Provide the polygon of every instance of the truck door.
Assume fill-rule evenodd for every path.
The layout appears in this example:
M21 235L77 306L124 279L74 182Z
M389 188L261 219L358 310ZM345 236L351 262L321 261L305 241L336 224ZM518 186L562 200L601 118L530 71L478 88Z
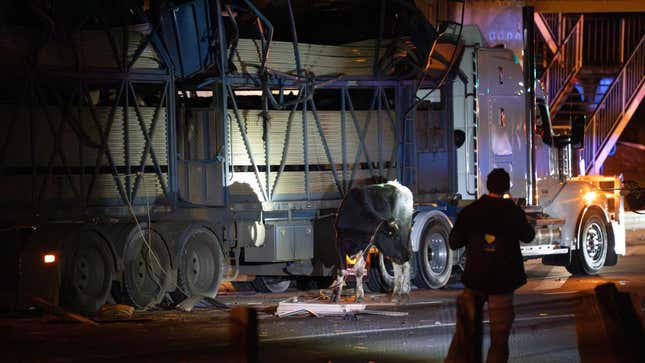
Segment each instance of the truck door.
M523 76L521 68L513 52L502 48L486 49L480 48L478 54L478 65L479 87L477 91L479 104L478 145L478 171L480 180L484 181L488 173L495 168L503 168L511 175L511 194L516 198L527 198L527 180L528 176L527 161L525 97L523 91ZM482 187L478 194L485 193Z
M414 122L417 169L416 178L413 187L416 202L428 202L447 197L453 190L452 183L454 179L455 169L452 156L454 149L452 143L453 137L450 123L441 103L423 102L417 109Z
M212 206L224 206L224 196L222 175L223 145L223 124L220 120L220 114L204 108L198 109L190 109L182 107L178 112L177 123L177 132L178 174L180 199L195 205Z

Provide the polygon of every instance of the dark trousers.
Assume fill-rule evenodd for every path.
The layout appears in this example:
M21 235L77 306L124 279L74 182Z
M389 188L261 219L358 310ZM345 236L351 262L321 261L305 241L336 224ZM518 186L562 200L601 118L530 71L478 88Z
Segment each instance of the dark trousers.
M487 357L487 363L507 362L509 354L508 340L515 315L513 308L513 293L503 294L487 294L467 288L457 297L457 312L456 331L451 343L445 362L456 363L477 363L482 362L483 316L482 312L484 303L488 301L488 306L490 325L490 339L491 343Z

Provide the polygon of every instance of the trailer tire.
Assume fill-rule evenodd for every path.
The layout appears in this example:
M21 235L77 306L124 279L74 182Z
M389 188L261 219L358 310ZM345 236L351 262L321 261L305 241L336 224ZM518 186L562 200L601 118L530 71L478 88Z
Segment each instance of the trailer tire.
M192 227L183 235L185 236L178 260L178 269L177 284L178 292L188 297L195 295L199 295L209 297L215 297L224 276L226 263L222 249L219 241L215 234L206 228L202 227Z
M149 230L144 224L139 232L139 227L133 228L126 243L123 260L125 269L123 279L123 285L125 292L121 297L122 302L140 309L144 309L159 304L172 284L171 278L175 276L169 272L171 268L169 251L163 239L155 230ZM142 233L147 240L142 239ZM147 237L149 231L151 239Z
M593 210L585 214L582 220L578 240L579 242L578 249L573 252L571 263L566 267L569 272L573 274L595 275L598 274L604 265L607 258L609 244L606 224L602 213Z
M450 227L436 219L431 219L426 225L419 246L419 250L414 255L414 259L416 266L416 273L413 279L414 284L420 288L427 288L438 289L444 287L448 282L451 276L454 251L450 247L448 242L450 231Z
M282 293L288 290L291 284L291 280L278 276L257 276L252 282L253 286L257 292L266 293Z
M366 284L369 290L373 292L392 292L394 284L394 276L392 262L384 257L381 253L372 254L370 261L370 265L368 269L368 278Z
M94 232L86 231L79 233L79 238L66 243L64 256L68 256L64 263L61 288L61 295L62 305L75 311L87 313L95 312L106 303L110 293L114 270L114 261L112 253L106 241Z

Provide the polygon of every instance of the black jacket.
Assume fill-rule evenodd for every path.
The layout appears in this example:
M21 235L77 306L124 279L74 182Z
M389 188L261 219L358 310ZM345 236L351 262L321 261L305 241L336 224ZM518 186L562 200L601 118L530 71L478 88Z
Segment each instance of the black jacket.
M495 198L485 195L462 210L459 214L449 238L451 249L457 249L466 246L466 263L465 270L462 276L462 281L466 287L479 291L490 293L508 293L513 291L526 283L526 279L519 241L529 242L535 237L535 231L529 223L523 210L509 199Z

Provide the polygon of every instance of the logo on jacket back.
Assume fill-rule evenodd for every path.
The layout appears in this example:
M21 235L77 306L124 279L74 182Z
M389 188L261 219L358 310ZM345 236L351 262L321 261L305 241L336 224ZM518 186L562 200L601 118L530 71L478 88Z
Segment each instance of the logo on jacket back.
M494 252L496 251L496 247L495 240L496 242L496 237L497 236L488 233L484 234L484 240L485 242L482 247L483 250L489 252Z

